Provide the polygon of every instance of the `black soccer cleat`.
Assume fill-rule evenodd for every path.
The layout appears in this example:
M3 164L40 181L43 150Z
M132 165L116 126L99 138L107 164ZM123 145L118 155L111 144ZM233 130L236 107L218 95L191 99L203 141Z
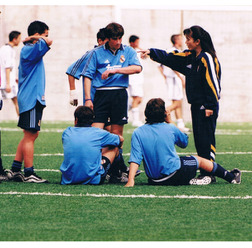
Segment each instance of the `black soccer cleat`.
M5 172L9 180L12 180L18 182L24 182L24 175L20 172L22 171L14 172L10 169L11 170L7 169L6 168Z
M35 175L37 174L33 172L33 173L24 177L24 182L31 183L48 183L48 181L44 179L43 179L37 175Z
M233 174L234 174L235 178L231 181L231 184L240 184L241 182L241 171L238 169L236 168L231 171L229 172Z

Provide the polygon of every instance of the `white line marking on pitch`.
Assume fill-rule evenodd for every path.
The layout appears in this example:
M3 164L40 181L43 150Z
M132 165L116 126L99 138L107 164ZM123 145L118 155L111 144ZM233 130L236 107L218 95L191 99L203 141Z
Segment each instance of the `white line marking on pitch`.
M88 194L90 193L82 194L73 194L61 193L41 192L15 192L9 191L11 192L0 192L0 195L17 195L17 196L22 195L26 195L47 196L54 196L75 197L86 197L107 198L148 198L169 199L208 199L212 200L217 199L241 199L243 200L252 199L252 196L246 195L248 196L211 196L191 195L173 195L175 196L169 195L120 195L100 194Z

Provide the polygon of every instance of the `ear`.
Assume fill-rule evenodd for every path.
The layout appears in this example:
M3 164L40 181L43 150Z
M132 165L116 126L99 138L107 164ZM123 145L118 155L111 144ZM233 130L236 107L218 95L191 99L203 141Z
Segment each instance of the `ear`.
M75 127L76 126L78 122L78 118L76 118L74 122Z
M200 45L200 39L198 39L195 41L196 45Z

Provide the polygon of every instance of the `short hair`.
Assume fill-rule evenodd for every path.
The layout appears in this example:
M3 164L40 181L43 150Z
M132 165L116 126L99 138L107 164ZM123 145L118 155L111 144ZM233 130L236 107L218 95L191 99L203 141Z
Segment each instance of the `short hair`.
M114 22L109 24L108 24L105 29L105 34L106 38L110 39L111 38L115 38L122 37L124 34L124 28L119 24Z
M129 43L134 42L139 39L139 37L135 35L131 35L129 39Z
M37 20L31 23L30 24L28 28L28 34L29 36L33 35L37 33L41 35L42 34L47 30L49 30L49 27L44 22L38 21Z
M174 46L176 42L176 39L180 36L182 35L179 34L175 34L171 36L171 41Z
M146 105L145 111L146 121L147 124L161 123L165 121L166 115L165 102L160 98L152 98L154 99L150 99Z
M9 41L13 41L13 39L18 38L18 36L22 33L18 31L12 31L11 33L10 31L9 37Z
M100 28L97 34L97 40L100 39L103 41L107 38L105 34L105 28L101 28L101 30Z
M74 114L75 121L77 118L77 122L76 127L82 127L87 125L91 125L93 123L94 117L94 111L90 108L86 106L78 106L75 111Z

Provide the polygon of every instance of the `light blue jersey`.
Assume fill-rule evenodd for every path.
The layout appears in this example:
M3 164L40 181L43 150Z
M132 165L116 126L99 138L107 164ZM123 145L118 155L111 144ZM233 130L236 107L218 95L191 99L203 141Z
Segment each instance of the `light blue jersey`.
M87 62L87 58L90 51L87 51L82 57L75 62L69 66L66 72L66 74L71 76L78 80L79 80L82 75L82 72ZM94 99L95 91L96 91L92 84L91 86L91 93L90 91L92 102ZM85 105L85 98L84 81L84 76L82 80L83 92L83 105Z
M133 133L131 143L131 153L129 163L133 162L139 165L143 162L146 174L150 178L155 179L159 179L165 176L165 175L169 175L180 168L180 159L176 152L174 144L184 149L188 143L188 136L182 132L172 124L162 123L157 123L155 124L146 124L136 129Z
M35 107L37 101L39 101L42 105L46 106L45 99L45 72L43 60L43 57L50 49L45 40L41 38L35 44L27 43L22 49L20 54L19 75L19 79L18 86L19 88L17 98L18 98L19 112L22 113L32 109Z
M120 145L120 140L118 135L112 134L106 131L99 128L91 127L69 127L62 133L62 138L64 153L64 160L61 165L60 169L62 173L62 177L61 184L100 184L101 174L105 173L104 169L101 165L102 154L101 149L109 145L116 146Z
M108 42L106 44L95 49L90 52L87 63L83 70L82 75L91 79L92 80L92 84L95 88L106 87L122 87L127 88L129 83L128 75L120 74L115 74L109 77L105 80L101 80L101 74L107 70L111 70L116 68L120 68L127 67L131 65L136 65L141 66L141 65L137 57L137 53L131 46L121 45L120 49L117 50L116 54L113 54L108 48Z

